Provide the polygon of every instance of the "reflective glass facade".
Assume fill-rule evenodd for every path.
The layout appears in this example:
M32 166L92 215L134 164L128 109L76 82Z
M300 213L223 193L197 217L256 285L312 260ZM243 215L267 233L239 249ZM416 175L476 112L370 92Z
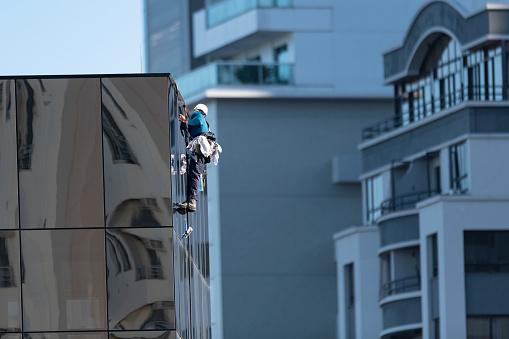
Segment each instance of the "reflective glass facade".
M197 212L190 215L176 213L172 203L184 200L186 183L184 138L180 132L177 118L184 104L170 75L158 74L138 76L79 76L0 79L0 245L0 335L6 338L96 339L117 338L210 338L210 314L206 178L205 172ZM195 230L188 239L181 238L188 224Z

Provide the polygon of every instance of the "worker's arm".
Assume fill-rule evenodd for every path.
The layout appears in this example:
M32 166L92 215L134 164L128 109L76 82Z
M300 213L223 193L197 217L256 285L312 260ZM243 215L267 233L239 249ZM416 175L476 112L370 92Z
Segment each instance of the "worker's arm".
M180 114L179 115L179 121L183 123L187 124L188 120L187 119L184 115Z
M196 111L191 114L191 117L188 121L187 119L187 124L191 125L192 126L196 126L201 124L200 119L201 113L200 113Z

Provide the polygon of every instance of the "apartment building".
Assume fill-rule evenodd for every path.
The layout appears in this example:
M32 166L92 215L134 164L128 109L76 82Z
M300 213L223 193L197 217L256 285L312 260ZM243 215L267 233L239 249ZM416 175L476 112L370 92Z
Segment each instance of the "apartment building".
M363 128L363 140L359 145L362 157L363 224L334 234L338 279L338 338L427 338L509 338L509 276L508 272L509 254L507 247L509 239L509 181L505 173L509 168L509 119L507 51L509 4L485 4L470 11L454 3L433 1L419 9L400 44L384 54L384 82L394 89L394 117Z
M384 85L382 53L402 40L413 16L424 1L343 1L329 0L179 1L178 8L172 12L172 1L148 0L146 4L147 67L148 71L173 71L174 64L179 70L175 80L190 109L199 102L209 106L208 120L223 149L219 166L208 167L208 184L211 270L212 338L257 338L263 335L276 338L336 337L337 290L333 243L330 239L334 233L362 223L361 157L358 150L363 128L393 114L392 90ZM172 37L177 45L165 42L166 37ZM177 40L186 40L179 46Z

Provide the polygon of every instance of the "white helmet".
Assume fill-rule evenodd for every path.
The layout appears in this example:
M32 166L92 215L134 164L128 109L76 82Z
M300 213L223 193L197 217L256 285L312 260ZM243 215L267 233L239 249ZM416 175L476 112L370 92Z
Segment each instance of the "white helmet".
M201 104L196 105L194 109L195 111L198 110L202 112L206 116L208 112L208 107L206 105L199 103Z

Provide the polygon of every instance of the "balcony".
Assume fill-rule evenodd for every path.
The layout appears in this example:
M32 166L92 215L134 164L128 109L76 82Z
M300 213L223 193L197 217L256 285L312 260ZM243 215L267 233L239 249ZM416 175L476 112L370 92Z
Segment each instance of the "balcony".
M175 80L179 85L179 90L183 97L187 98L205 90L220 85L240 86L243 85L294 85L293 68L293 64L277 64L255 63L216 62L208 64L193 71Z
M285 8L292 7L292 0L228 0L216 4L209 7L206 12L207 18L207 24L209 28L218 25L231 19L239 16L253 9L262 8Z
M440 192L436 190L431 190L429 191L414 192L402 195L387 199L381 203L380 208L382 217L383 216L393 212L403 210L409 209L413 209L417 203L423 200L439 194Z
M233 56L258 47L265 43L295 32L330 32L333 28L333 18L332 7L316 5L316 7L310 6L301 6L293 7L293 0L226 0L209 7L193 12L193 57L200 57L205 56L212 60L229 59Z
M411 276L395 280L385 283L382 287L381 295L381 299L393 295L401 293L416 291L420 290L420 278L417 276Z
M470 86L469 88L452 91L448 95L444 95L435 98L429 101L424 101L422 105L402 114L380 121L363 129L362 136L362 141L373 139L381 135L424 119L437 113L466 101L478 102L495 101L500 101L504 100L502 86L493 86L488 89L481 86ZM396 102L401 101L401 97L397 97Z
M164 279L163 274L163 267L159 265L153 265L148 267L144 266L140 266L136 268L136 281L140 280L155 279Z

